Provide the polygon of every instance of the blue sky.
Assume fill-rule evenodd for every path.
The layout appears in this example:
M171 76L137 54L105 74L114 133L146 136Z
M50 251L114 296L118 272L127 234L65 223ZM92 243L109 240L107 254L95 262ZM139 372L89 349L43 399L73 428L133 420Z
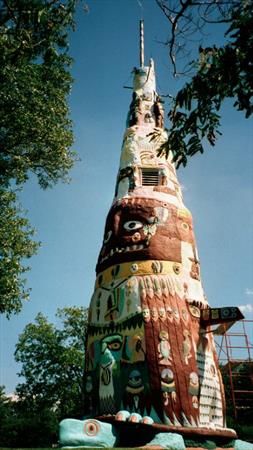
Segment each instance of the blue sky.
M76 305L88 306L95 282L95 266L101 243L106 215L112 201L126 117L131 98L131 91L122 87L131 84L131 72L133 67L138 65L138 29L141 9L137 0L87 0L90 12L86 15L80 7L77 16L77 29L71 36L70 52L75 60L72 72L75 80L70 98L71 116L74 122L75 147L81 159L72 171L72 181L70 185L58 184L53 190L41 191L33 178L27 183L20 198L27 211L31 224L37 228L37 237L42 243L40 250L30 261L32 269L27 278L27 285L32 288L30 301L24 304L22 312L9 320L0 318L0 384L6 385L6 393L13 392L18 380L17 373L21 368L15 363L13 355L18 337L27 323L32 321L40 310L52 321L57 308ZM179 170L178 177L184 188L184 201L193 214L204 288L211 306L242 305L252 305L253 297L253 192L252 188L253 170L253 132L252 119L245 120L242 113L233 111L228 101L223 109L222 134L214 150L208 148L203 156L198 155L190 160L187 167ZM175 93L183 81L172 79L167 50L159 41L165 41L169 31L167 21L153 0L142 0L145 29L145 54L146 62L152 56L155 61L158 93L166 95ZM210 43L218 42L222 32L210 28L208 38ZM252 318L253 307L248 306L245 311L247 318Z

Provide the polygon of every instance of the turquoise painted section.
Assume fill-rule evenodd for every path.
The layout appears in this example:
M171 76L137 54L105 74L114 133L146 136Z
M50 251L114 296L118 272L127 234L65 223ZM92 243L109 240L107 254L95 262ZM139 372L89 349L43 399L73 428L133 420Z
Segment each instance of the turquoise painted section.
M115 431L111 424L101 422L94 419L88 419L83 421L74 419L64 419L60 424L59 438L60 446L64 448L73 447L89 447L100 448L113 447L116 442L116 438Z
M245 441L239 440L235 440L234 449L235 450L253 450L253 444L249 443Z
M74 419L65 419L60 424L60 434L59 438L60 446L64 448L73 448L77 447L82 448L99 448L116 447L119 439L119 434L117 430L117 425L113 426L107 423L101 422L95 419L78 420ZM170 450L187 450L182 435L175 433L157 433L151 441L145 444L147 446L158 446ZM150 417L143 417L138 414L130 414L126 411L120 411L116 416L117 421L150 423ZM253 444L240 440L234 440L234 450L253 450Z
M186 449L183 438L180 434L172 433L158 433L154 438L148 445L151 446L159 446L163 448L166 448L170 450L186 450Z
M107 423L101 422L95 419L78 420L74 419L66 419L60 422L60 432L59 441L62 448L80 447L85 448L91 447L96 448L116 447L117 437L118 439L117 427ZM183 438L181 435L174 433L157 433L155 437L148 443L145 445L158 446L172 450L184 450L186 449ZM138 414L130 414L126 411L121 411L117 414L119 422L121 421L152 423L150 417L143 418Z

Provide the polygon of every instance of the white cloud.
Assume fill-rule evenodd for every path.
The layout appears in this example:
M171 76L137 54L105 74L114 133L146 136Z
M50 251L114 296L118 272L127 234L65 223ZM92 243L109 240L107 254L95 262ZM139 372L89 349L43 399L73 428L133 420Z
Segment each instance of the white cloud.
M246 287L245 294L249 296L253 296L253 289L247 288Z
M252 313L253 311L253 305L251 304L248 304L244 305L240 305L238 306L242 313L244 312L247 313Z

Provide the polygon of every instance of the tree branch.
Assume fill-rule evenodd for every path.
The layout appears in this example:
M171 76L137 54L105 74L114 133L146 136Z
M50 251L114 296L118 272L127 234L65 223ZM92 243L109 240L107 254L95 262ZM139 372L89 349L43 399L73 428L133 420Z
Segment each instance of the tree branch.
M173 70L173 75L175 76L179 74L176 60L187 44L189 40L189 36L200 33L204 36L203 30L206 24L215 24L230 23L232 18L231 14L234 8L241 4L238 0L208 0L204 1L184 0L174 0L174 2L166 0L156 0L157 4L168 20L171 26L170 38L167 40L166 44L169 50L169 56Z

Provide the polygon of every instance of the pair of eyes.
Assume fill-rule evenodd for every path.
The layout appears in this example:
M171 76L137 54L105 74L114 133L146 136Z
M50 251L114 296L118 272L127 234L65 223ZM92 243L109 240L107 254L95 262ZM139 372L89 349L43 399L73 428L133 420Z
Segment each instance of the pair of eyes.
M135 231L143 227L143 223L139 221L135 220L130 220L132 221L128 221L123 224L123 228L127 231ZM109 230L106 235L104 239L104 243L107 243L111 237L113 231Z

